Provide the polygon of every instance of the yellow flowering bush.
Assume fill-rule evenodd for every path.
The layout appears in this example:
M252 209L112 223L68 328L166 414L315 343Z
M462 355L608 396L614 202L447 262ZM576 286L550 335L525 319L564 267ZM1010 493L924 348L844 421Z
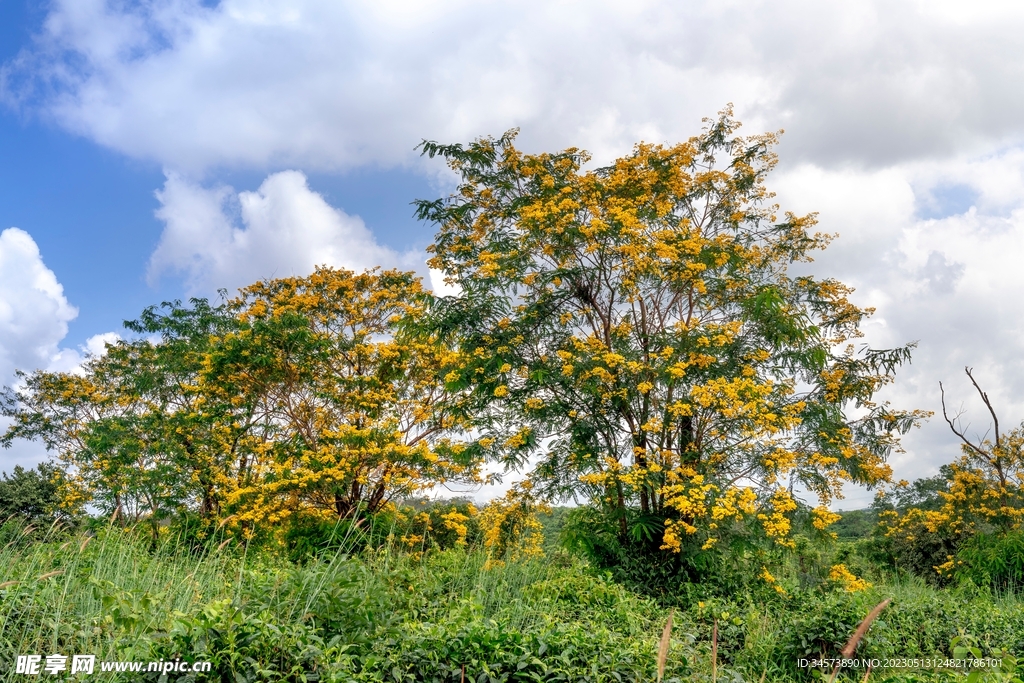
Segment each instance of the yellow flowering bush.
M543 527L537 515L551 512L549 506L537 498L532 483L526 480L513 487L501 497L491 501L480 511L479 522L483 537L483 545L488 551L488 566L492 566L522 557L534 557L543 555Z
M1007 432L1002 431L994 408L974 377L972 369L966 368L966 373L992 417L991 438L969 439L958 415L950 415L945 406L945 393L942 389L943 415L949 427L961 440L962 455L944 467L940 486L935 492L936 501L927 508L914 505L884 511L880 517L880 524L890 552L897 561L925 575L935 574L939 579L949 579L965 563L957 557L959 549L970 539L980 535L1004 536L1024 529L1024 424ZM907 482L898 482L888 497L899 499L911 488Z
M871 587L870 583L858 577L848 570L844 564L838 564L831 567L830 571L828 576L829 580L840 586L847 592L859 592Z
M394 509L390 516L386 515L374 523L380 525L393 525L395 539L403 548L417 552L455 548L478 547L483 544L482 518L479 510L474 504L462 499L429 501L421 500ZM409 506L415 504L416 508Z

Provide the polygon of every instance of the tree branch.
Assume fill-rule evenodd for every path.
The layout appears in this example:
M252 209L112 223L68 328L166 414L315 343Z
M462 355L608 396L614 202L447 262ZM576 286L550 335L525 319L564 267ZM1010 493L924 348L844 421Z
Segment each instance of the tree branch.
M965 367L965 372L982 398L993 419L995 435L995 443L997 449L1001 447L1000 433L998 419L993 407L990 402L986 392L983 391L974 378L972 372L973 368Z
M974 452L980 456L987 458L987 454L977 446L970 442L963 432L957 429L956 423L959 419L959 414L951 419L948 415L945 402L944 389L941 381L939 382L943 417L953 433L959 437L964 444Z

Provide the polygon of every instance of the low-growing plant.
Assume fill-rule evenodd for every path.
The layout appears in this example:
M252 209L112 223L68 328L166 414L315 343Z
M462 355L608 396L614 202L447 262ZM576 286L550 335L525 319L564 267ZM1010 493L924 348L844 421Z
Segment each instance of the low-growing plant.
M211 661L212 670L195 681L461 681L654 681L658 674L658 654L668 612L665 604L616 581L613 573L565 553L539 558L522 556L494 564L486 548L468 545L412 552L396 539L313 554L297 562L272 549L234 543L196 547L168 535L154 551L148 532L108 525L89 533L8 531L22 539L0 548L0 680L24 680L11 670L15 654L89 653L101 660L170 661L179 658ZM769 558L784 595L752 570L748 593L698 584L679 584L662 681L810 681L810 671L797 665L798 658L839 653L870 608L888 596L894 601L871 627L855 656L953 656L955 647L977 647L986 657L1024 651L1024 608L1015 594L967 584L938 590L915 578L874 576L875 587L854 593L829 580L803 590L797 583L794 554ZM843 557L851 574L858 560L850 545L822 546L822 566ZM918 672L887 680L948 680L951 674ZM985 673L989 680L1011 681L1011 663L998 673ZM387 538L386 529L367 526L365 538ZM766 559L736 554L736 563ZM153 672L129 680L159 680ZM852 681L853 669L838 676Z

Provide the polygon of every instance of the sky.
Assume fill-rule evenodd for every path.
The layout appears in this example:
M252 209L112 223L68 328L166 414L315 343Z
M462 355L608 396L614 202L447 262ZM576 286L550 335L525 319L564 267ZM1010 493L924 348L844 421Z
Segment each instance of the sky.
M426 271L423 260L434 230L413 220L410 201L447 194L453 181L442 166L418 156L416 146L423 138L455 143L520 127L519 145L531 153L582 146L601 164L629 152L635 142L674 143L699 132L702 120L731 103L747 134L783 129L779 165L768 182L783 210L818 213L820 229L840 235L809 271L855 286L854 302L876 308L864 341L876 347L918 342L914 358L883 396L900 407L940 411L938 381L973 433L984 434L990 424L962 369L971 365L1007 427L1024 419L1024 162L1024 4L1008 2L774 0L663 2L462 1L198 0L0 0L0 383L10 384L15 369L69 369L122 331L122 321L163 300L210 295L266 277L304 274L320 263L359 269L377 264ZM904 439L905 451L890 458L898 479L931 476L959 450L940 414ZM45 457L39 445L23 444L0 454L0 470ZM869 503L870 494L854 490L840 508Z

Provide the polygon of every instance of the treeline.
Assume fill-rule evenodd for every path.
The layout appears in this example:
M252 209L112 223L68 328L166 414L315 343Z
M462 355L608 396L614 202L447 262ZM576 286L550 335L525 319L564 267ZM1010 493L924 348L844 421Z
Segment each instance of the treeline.
M794 526L823 539L838 516L828 508L846 483L881 487L892 478L886 459L903 434L925 416L874 399L910 356L912 345L880 351L856 344L869 311L850 302L850 289L837 281L789 273L832 239L814 230L814 217L781 212L764 183L775 162L775 135L741 136L728 110L688 141L673 146L641 145L609 167L585 171L589 157L578 149L529 156L514 147L515 132L462 145L422 144L423 154L443 157L462 180L450 197L417 203L417 216L437 226L430 265L461 291L458 296L436 297L411 273L375 270L360 274L322 266L309 276L260 281L219 305L200 299L151 307L127 326L133 337L110 345L75 373L30 372L5 394L2 412L14 422L1 440L41 439L59 463L59 507L68 514L88 506L115 521L146 522L157 537L168 520L183 519L251 541L273 543L302 525L349 523L394 511L394 503L448 484L479 484L487 461L528 475L491 513L490 543L531 535L530 510L543 501L574 499L585 504L566 531L594 562L669 581L701 581L741 550L767 585L777 584L768 568L773 552L795 549ZM983 501L979 514L1004 532L1020 526L1020 444L1018 432L992 445L974 444L950 486L943 514L960 534L989 531L951 509ZM890 525L889 538L907 538L916 523L938 534L938 517L907 512ZM854 587L858 580L841 565L834 572ZM810 506L796 500L799 489L816 499Z

